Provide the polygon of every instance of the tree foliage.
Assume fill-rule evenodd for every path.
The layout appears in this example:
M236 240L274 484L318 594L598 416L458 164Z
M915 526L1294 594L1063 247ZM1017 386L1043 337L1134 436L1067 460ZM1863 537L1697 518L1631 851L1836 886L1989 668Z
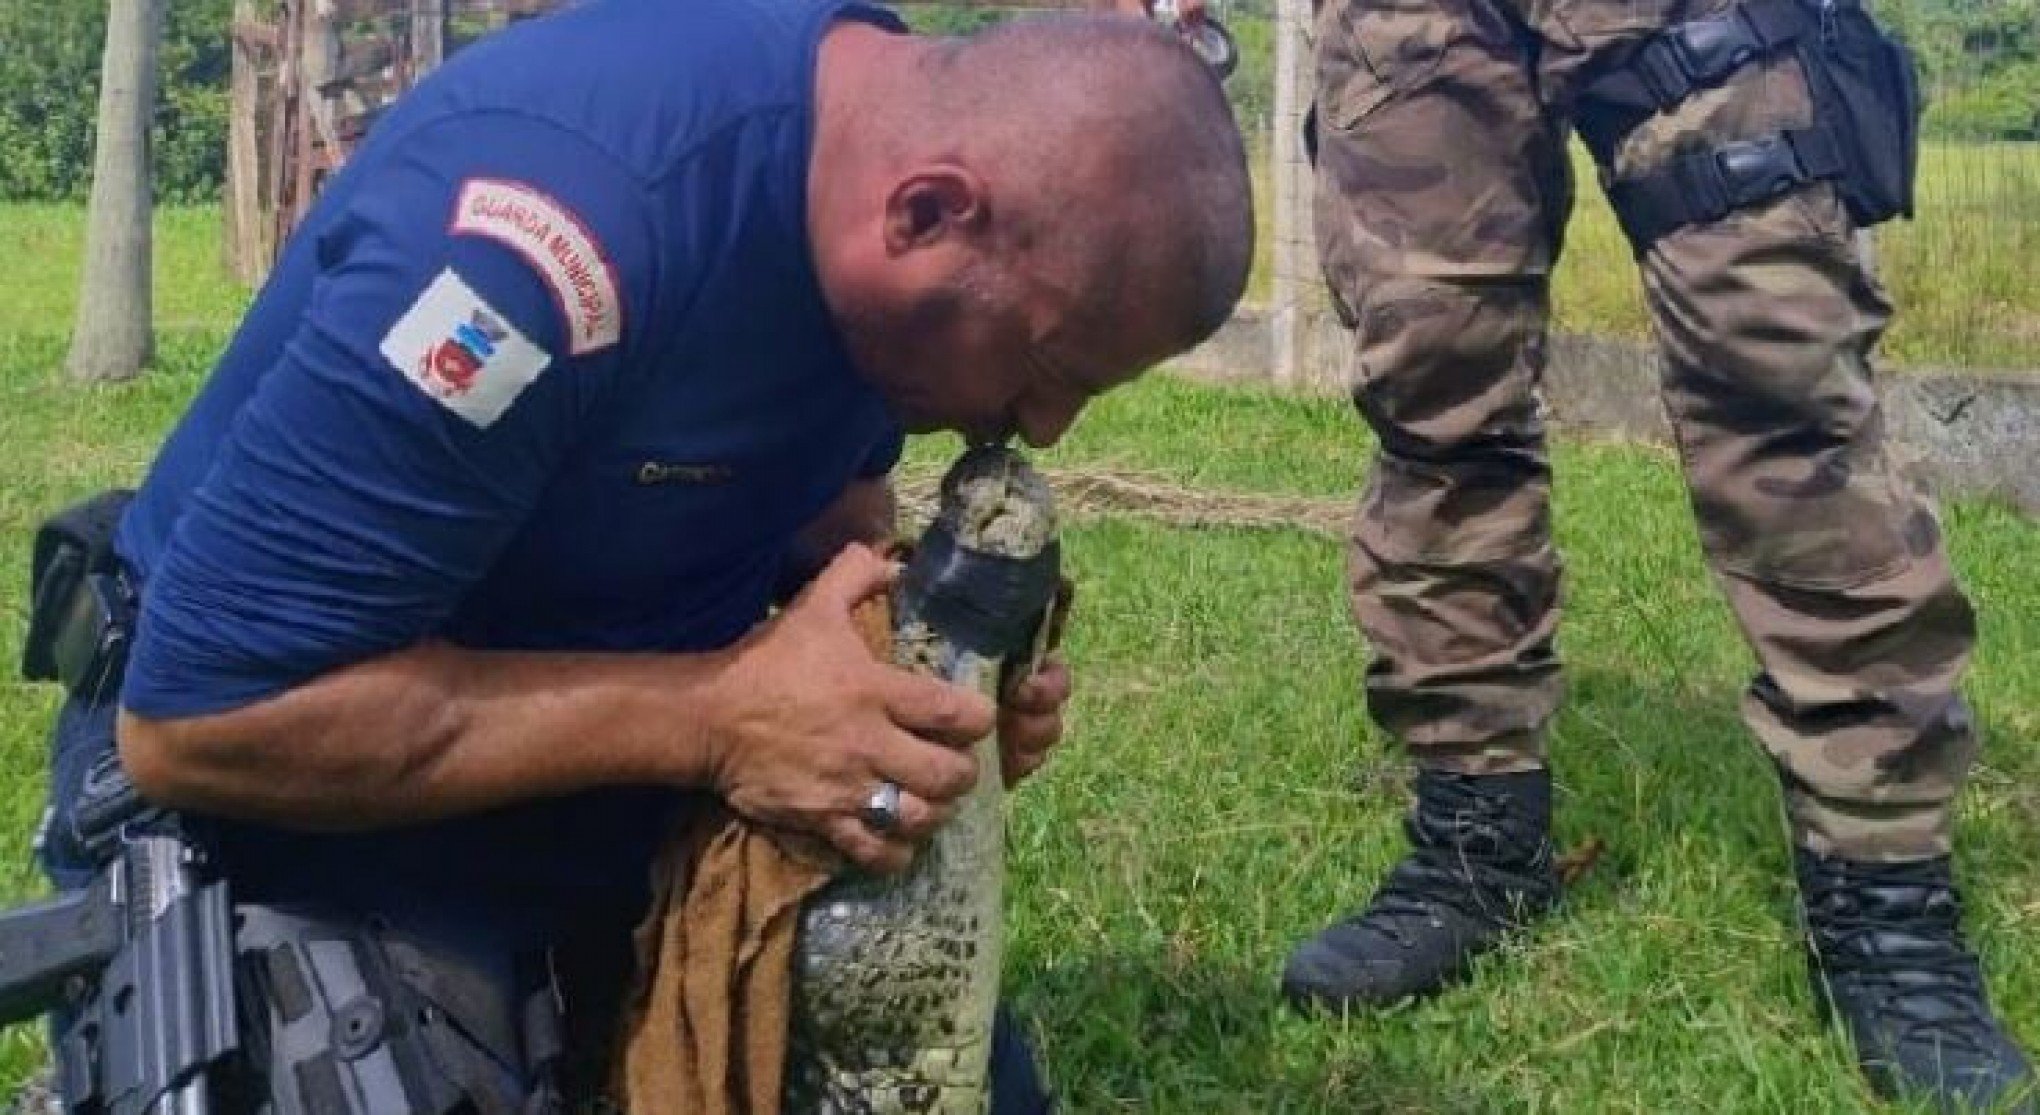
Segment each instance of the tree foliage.
M0 200L83 200L89 187L106 7L104 0L0 0ZM216 196L223 171L230 55L228 32L232 0L173 0L168 14L161 56L161 80L152 127L157 195L164 200L191 200Z
M1957 139L2040 140L2040 0L1908 0L1880 5L1875 9L1891 21L1919 58L1929 103L1927 126L1930 133Z
M82 199L91 167L92 126L105 17L104 0L0 0L0 199ZM1873 8L1906 39L1919 57L1929 100L1928 133L1948 138L2014 140L2040 139L2040 0L1869 0ZM173 0L163 48L163 79L154 120L158 198L176 200L213 197L223 174L229 64L228 30L232 0ZM1273 101L1274 0L1216 0L1213 7L1232 28L1242 50L1242 65L1226 87L1249 133L1269 127ZM1003 17L981 7L914 5L903 9L918 29L962 34Z

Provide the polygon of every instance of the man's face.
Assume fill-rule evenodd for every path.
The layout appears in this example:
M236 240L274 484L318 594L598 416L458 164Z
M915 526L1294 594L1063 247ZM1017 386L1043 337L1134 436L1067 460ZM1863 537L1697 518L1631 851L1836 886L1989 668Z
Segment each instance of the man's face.
M973 441L992 441L1015 435L1031 446L1048 447L1060 439L1089 401L1177 351L1164 335L1154 314L1122 314L1110 329L1095 325L1074 283L1055 283L1016 267L1002 268L973 255L944 274L917 281L875 285L871 295L839 308L838 322L854 362L888 399L895 415L910 432L956 431Z

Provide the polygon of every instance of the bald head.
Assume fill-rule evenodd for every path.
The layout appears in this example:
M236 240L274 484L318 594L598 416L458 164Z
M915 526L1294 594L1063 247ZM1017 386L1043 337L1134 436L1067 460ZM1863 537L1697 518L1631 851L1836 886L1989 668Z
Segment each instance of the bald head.
M1172 33L1139 17L1058 15L1015 20L965 40L893 35L864 25L842 24L825 39L816 81L817 118L809 179L809 226L823 292L854 359L913 429L945 427L985 436L1017 430L1036 443L1052 441L1091 397L1204 340L1226 320L1243 292L1253 252L1254 225L1243 143L1214 73Z
M1225 321L1243 291L1252 257L1254 226L1244 147L1217 77L1176 35L1148 20L1111 15L1018 18L966 39L937 41L918 68L919 96L902 109L915 125L900 134L906 147L937 158L947 151L982 172L1010 221L992 247L996 253L1034 261L1085 286L1115 311L1135 300L1160 300L1180 308L1185 340L1199 342Z

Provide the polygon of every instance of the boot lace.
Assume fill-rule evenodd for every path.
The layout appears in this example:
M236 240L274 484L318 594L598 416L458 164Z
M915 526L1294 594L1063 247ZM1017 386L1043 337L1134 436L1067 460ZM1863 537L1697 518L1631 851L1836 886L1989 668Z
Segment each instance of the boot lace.
M1535 846L1528 857L1509 831L1507 803L1497 796L1477 792L1470 777L1433 775L1422 784L1420 805L1407 824L1415 851L1391 871L1360 920L1400 945L1409 945L1412 922L1437 923L1441 906L1473 921L1497 925L1517 920L1526 901L1544 887L1537 874L1549 851L1545 842L1533 835L1526 839Z

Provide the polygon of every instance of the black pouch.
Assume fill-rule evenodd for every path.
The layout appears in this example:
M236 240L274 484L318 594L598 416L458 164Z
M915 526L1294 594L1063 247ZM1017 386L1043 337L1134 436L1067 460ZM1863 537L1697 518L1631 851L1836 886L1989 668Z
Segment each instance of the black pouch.
M1799 50L1819 120L1837 138L1846 168L1835 182L1852 220L1865 228L1897 216L1913 216L1920 120L1923 107L1915 62L1908 48L1879 27L1859 0L1807 0L1819 29L1802 39Z
M23 648L22 676L29 681L61 681L76 695L93 698L105 693L123 668L136 602L114 552L114 536L122 514L133 497L133 491L112 489L66 509L46 521L36 532L32 558L29 625Z

